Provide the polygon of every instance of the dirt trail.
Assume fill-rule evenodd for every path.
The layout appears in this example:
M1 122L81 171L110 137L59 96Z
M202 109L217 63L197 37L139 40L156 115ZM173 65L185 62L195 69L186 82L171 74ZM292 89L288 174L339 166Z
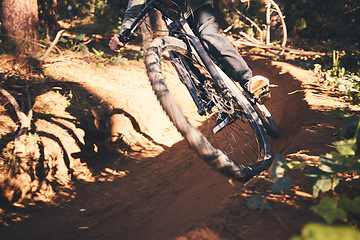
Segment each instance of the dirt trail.
M113 109L121 109L122 113L112 117L112 131L122 133L134 150L125 158L115 161L111 158L107 159L95 159L96 163L92 166L93 172L103 173L106 167L116 171L126 171L126 176L91 182L77 181L75 185L74 199L58 207L31 207L13 210L28 218L0 229L1 239L155 239L237 239L287 239L294 234L298 234L303 224L310 219L317 219L302 205L308 205L312 199L294 197L287 200L273 199L274 212L270 213L248 209L244 202L247 197L240 194L243 184L237 182L235 187L231 186L226 179L214 171L198 158L181 138L159 107L148 83L142 63L93 69L88 69L87 63L75 62L71 65L54 64L46 66L47 70L57 69L58 76L81 86ZM272 97L267 105L277 122L282 133L280 138L272 141L275 154L283 154L289 159L299 159L306 160L329 151L328 144L337 127L341 125L341 121L330 117L325 111L343 106L344 103L333 98L317 85L315 75L285 63L275 62L259 57L245 57L254 73L266 76L278 87L272 89ZM172 88L176 88L176 95L185 113L193 124L200 126L202 119L197 115L192 103L184 89L178 82L175 74L165 66L167 79ZM294 185L304 192L309 191L307 183L299 172L299 178L294 180ZM267 183L260 179L254 186L266 192ZM134 123L130 121L134 119L140 129L134 131Z

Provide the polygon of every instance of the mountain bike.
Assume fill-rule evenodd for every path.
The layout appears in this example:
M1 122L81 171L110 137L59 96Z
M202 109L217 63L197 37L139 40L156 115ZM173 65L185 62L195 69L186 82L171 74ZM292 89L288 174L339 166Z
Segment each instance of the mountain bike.
M160 0L148 0L144 7L131 26L119 35L120 40L125 44L137 36L138 29L153 8L159 10L168 29L168 35L156 38L146 51L145 62L148 76L154 91L162 107L172 122L188 143L197 153L203 159L211 166L227 177L240 181L246 181L270 167L273 160L273 153L271 144L267 134L277 137L279 133L278 129L271 116L270 112L239 85L227 76L206 51L198 38L193 33L188 23L183 17L179 7L174 3L165 3ZM170 59L178 74L180 79L189 92L197 108L197 114L208 117L198 129L191 125L174 99L166 85L166 82L161 70L161 64L163 53L168 51ZM225 113L231 116L231 121L219 132L214 135L213 131L219 113Z

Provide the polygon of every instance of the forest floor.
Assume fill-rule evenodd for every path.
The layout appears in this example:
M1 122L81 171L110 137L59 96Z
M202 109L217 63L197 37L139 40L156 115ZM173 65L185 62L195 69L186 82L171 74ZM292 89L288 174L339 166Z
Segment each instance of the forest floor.
M26 147L38 164L27 163L28 170L34 169L35 174L29 177L24 166L18 177L2 186L1 222L0 231L1 239L146 239L150 240L171 239L183 240L188 239L288 239L299 234L306 223L323 221L309 209L314 203L310 181L305 176L305 170L290 171L293 181L290 191L280 194L271 194L271 181L266 173L245 184L236 182L232 185L228 180L208 166L189 147L161 109L147 79L143 60L118 59L101 67L92 59L80 52L53 56L42 64L30 61L25 62L8 55L0 55L1 86L13 94L26 107L26 88L30 93L34 112L32 142L28 138ZM281 154L289 161L296 160L314 162L320 156L333 150L331 144L332 138L342 124L342 120L332 117L327 111L345 107L346 103L318 83L318 78L311 72L280 61L274 61L265 57L246 55L244 57L255 74L266 76L278 87L272 89L272 98L266 103L281 131L281 137L271 140L275 154ZM164 72L168 83L189 121L199 128L205 118L199 116L188 94L177 78L169 63L164 63ZM7 99L2 97L0 107L1 149L12 149L9 145L17 120ZM254 210L245 203L253 195L265 196L273 210ZM141 49L135 45L131 49L136 53ZM17 202L11 205L5 201ZM2 181L6 174L2 171ZM43 143L38 145L39 137ZM16 186L15 192L10 186Z

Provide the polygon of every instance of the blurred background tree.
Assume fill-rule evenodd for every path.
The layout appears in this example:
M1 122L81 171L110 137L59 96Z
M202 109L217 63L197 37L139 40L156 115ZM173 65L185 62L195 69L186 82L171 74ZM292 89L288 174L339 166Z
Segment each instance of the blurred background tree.
M308 50L328 52L330 53L334 50L345 51L357 59L351 62L357 64L359 60L360 24L360 0L276 0L275 2L281 7L288 30L289 44L297 48ZM96 33L105 35L104 38L118 31L129 0L33 0L32 0L0 0L1 6L0 12L3 31L7 29L7 33L19 37L30 37L37 38L39 32L46 37L53 36L59 28L58 20L68 21L76 19L87 19ZM268 0L215 0L215 8L218 13L220 25L224 29L240 19L239 15L235 13L235 8L239 10L261 27L265 22L265 5ZM30 20L25 24L24 19ZM25 9L28 5L30 9ZM37 10L39 14L34 14Z
M1 21L2 32L9 36L7 43L17 49L24 49L28 52L32 52L36 50L36 45L29 43L32 41L38 39L38 28L39 24L37 0L25 0L21 1L15 0L2 0L1 5L2 6Z
M39 16L40 31L44 33L47 38L54 35L60 28L58 21L57 12L58 12L57 8L58 4L57 5L57 0L38 0Z

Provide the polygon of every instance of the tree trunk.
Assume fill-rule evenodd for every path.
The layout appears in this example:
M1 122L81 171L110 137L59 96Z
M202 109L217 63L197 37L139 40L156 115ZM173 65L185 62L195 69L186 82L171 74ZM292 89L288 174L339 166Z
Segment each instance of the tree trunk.
M38 38L38 24L39 20L38 15L38 7L37 0L3 0L2 5L3 12L2 15L2 26L8 36L12 37L18 47L25 48L27 52L35 51L35 45L31 44L27 45L22 45L25 43L30 43Z

